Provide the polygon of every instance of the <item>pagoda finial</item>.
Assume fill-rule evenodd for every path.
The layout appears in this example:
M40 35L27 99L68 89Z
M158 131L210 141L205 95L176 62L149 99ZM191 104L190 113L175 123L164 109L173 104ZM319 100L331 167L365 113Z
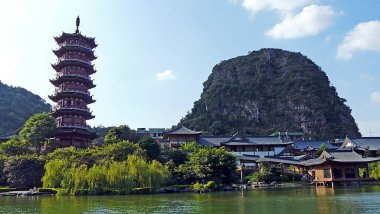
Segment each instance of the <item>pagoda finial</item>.
M76 29L75 33L78 34L79 34L79 29L80 21L79 14L76 19Z

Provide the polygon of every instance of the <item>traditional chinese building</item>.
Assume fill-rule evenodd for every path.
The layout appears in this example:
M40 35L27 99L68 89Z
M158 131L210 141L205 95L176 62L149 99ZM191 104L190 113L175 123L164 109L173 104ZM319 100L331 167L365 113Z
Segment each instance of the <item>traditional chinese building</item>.
M351 139L351 138L346 137L343 142L341 146L342 149L349 148L354 150L360 154L364 156L374 157L379 156L378 151L380 151L380 137L364 137Z
M54 38L60 48L53 51L58 58L58 62L52 65L56 72L56 77L50 81L55 87L55 93L48 97L57 104L54 107L52 115L56 118L57 131L54 136L55 141L60 147L74 146L80 148L87 147L91 140L96 139L96 134L90 131L90 128L85 121L95 118L87 105L95 102L88 90L95 87L90 75L94 74L96 71L93 66L92 62L96 57L93 49L97 47L94 38L85 36L80 33L79 29L80 20L78 15L76 22L76 29L75 33L63 33L59 36Z
M336 150L332 151L323 151L321 155L317 158L308 160L303 162L303 165L309 167L313 177L316 184L321 184L325 185L331 184L332 187L336 183L341 183L360 182L374 180L369 177L368 163L375 162L380 160L380 158L368 157L363 157L359 154L354 151L350 150Z
M194 131L187 128L183 126L180 126L176 128L167 132L165 132L163 138L167 140L170 148L177 148L181 146L186 143L193 142L197 142L198 138L201 134L203 132Z

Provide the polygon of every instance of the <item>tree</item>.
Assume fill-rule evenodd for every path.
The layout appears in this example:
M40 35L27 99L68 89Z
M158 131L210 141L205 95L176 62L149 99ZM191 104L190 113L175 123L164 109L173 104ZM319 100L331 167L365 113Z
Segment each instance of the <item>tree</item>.
M29 153L28 145L27 145L19 140L21 139L14 137L9 140L5 142L0 144L0 154L2 154L6 156L10 156L23 155Z
M324 150L328 148L323 142L319 147L317 151L317 154L320 155Z
M46 138L54 132L55 128L55 121L53 117L48 113L45 112L43 113L36 114L29 118L22 129L19 134L19 136L22 142L26 143L32 147L37 147L35 148L40 149L42 145L46 142Z
M11 187L22 188L31 188L41 186L41 179L44 174L44 161L36 156L16 156L8 158L5 162L3 171L7 178L7 182Z
M88 188L91 193L95 193L96 194L100 192L102 192L103 188L107 187L107 183L106 179L107 177L107 173L108 169L103 165L95 165L89 169L87 174L86 177L88 185Z
M222 183L230 184L234 180L234 176L236 168L235 156L227 151L226 151L224 147L217 148L213 147L204 147L196 150L189 155L189 160L183 164L179 166L176 170L178 173L182 174L184 179L190 182L205 180L213 180Z
M181 146L181 150L182 150L189 154L194 152L200 149L201 147L201 145L196 142L189 142L191 143L187 143Z
M133 144L132 142L126 141L119 141L121 142L106 145L104 148L104 153L113 161L123 161L127 160L129 154L130 155L134 153L134 152L140 148L137 144Z
M104 138L104 144L106 145L114 143L125 140L133 142L137 142L138 141L138 137L136 131L131 129L127 126L126 125L122 125L120 126L111 128L108 132L108 133Z
M45 169L45 173L42 179L43 185L44 188L53 187L60 187L61 183L68 168L70 168L70 163L68 159L54 159L47 162L44 167Z
M1 157L0 155L0 186L6 186L6 176L4 172L3 173L4 164L6 159L5 157Z
M146 151L146 153L148 160L157 160L160 155L161 150L160 147L160 146L153 138L149 137L144 137L140 140L139 140L138 144L142 149Z

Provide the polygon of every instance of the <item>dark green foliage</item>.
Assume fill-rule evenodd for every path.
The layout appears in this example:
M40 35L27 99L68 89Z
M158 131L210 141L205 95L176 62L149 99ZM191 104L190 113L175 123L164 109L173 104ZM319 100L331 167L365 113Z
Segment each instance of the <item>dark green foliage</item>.
M49 112L51 110L51 106L44 100L41 97L30 92L25 89L18 87L13 87L3 84L0 80L0 136L10 133L22 126L29 117L37 113L45 112Z
M22 142L19 138L14 137L9 140L0 144L0 154L4 155L5 156L11 156L22 155L27 154L31 152L28 148L28 146L27 144Z
M157 160L160 155L160 150L161 152L160 146L153 138L149 137L143 137L143 138L139 140L138 144L142 149L146 151L146 153L148 160Z
M21 188L31 188L41 186L41 179L44 174L44 161L38 157L32 156L16 156L14 157L10 157L5 160L3 171L7 178L7 182L10 187Z
M105 137L108 133L111 128L114 128L112 127L105 127L101 125L100 126L94 127L91 128L91 131L96 133L98 137L97 138L93 140L92 145L98 145L100 146L104 144L104 139Z
M178 173L182 174L184 179L190 182L206 180L207 181L212 180L221 183L229 184L229 183L233 182L235 174L236 167L235 156L227 151L226 151L224 147L217 148L213 147L202 147L193 152L189 156L189 160L183 164L179 166L176 170Z
M5 186L6 184L6 176L4 172L3 171L5 161L5 157L1 157L0 155L0 186Z
M176 168L178 166L182 164L183 164L188 160L188 156L186 152L181 149L173 149L169 151L168 151L166 155L166 156L169 162L171 160Z
M213 134L232 134L239 132L243 134L262 135L268 135L277 131L303 131L307 137L326 139L333 139L348 135L354 137L360 136L355 120L351 115L351 109L345 104L346 100L339 97L334 87L330 85L328 78L319 66L303 55L278 49L263 49L258 51L254 51L247 55L224 61L214 67L212 72L204 84L204 88L200 99L194 103L192 110L178 123L194 130L201 130Z
M44 113L35 114L27 120L19 134L20 140L25 143L32 147L41 148L46 142L48 137L52 135L55 129L55 119L48 113L44 112Z
M117 127L112 127L104 138L104 143L105 145L114 143L126 140L129 141L133 142L137 142L138 141L138 137L136 131L131 129L127 126L126 125L122 125Z

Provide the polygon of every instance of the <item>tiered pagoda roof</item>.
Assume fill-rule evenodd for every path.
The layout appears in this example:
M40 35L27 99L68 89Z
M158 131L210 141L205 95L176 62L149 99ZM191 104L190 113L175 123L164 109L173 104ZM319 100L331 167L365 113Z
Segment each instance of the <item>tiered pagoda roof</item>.
M62 34L60 36L56 37L54 37L55 41L59 44L60 44L66 41L66 39L70 38L80 38L85 40L88 45L90 45L91 50L92 49L97 47L98 46L95 41L95 38L93 37L88 37L83 35L79 33L68 33L62 32Z
M59 78L51 79L50 81L53 85L57 87L61 84L65 82L74 82L72 81L79 82L85 84L88 89L94 88L96 85L94 84L92 79L81 75L75 74L62 74L64 75L57 77Z
M90 104L95 102L95 101L92 96L88 93L83 92L79 91L71 90L63 90L65 91L58 92L48 96L52 101L57 102L61 99L73 97L85 100L87 104Z
M97 58L92 50L92 49L85 47L81 45L75 44L68 44L64 46L63 46L56 50L53 50L53 52L57 57L61 57L64 54L68 52L77 52L84 53L91 61L96 59Z
M93 74L97 72L96 71L94 68L94 65L89 62L77 59L66 59L64 60L59 60L58 63L54 64L52 64L52 67L58 72L62 70L63 68L72 66L73 67L79 67L85 69L89 74Z

